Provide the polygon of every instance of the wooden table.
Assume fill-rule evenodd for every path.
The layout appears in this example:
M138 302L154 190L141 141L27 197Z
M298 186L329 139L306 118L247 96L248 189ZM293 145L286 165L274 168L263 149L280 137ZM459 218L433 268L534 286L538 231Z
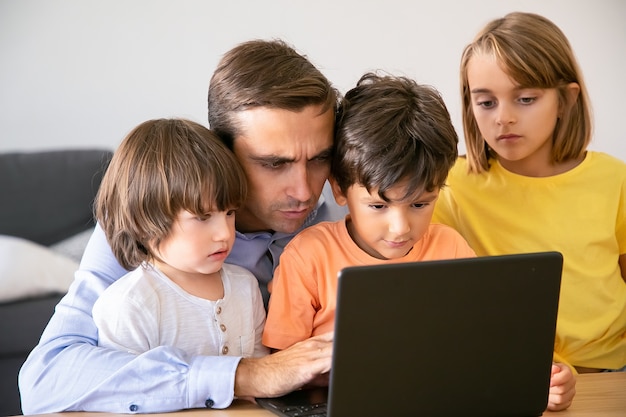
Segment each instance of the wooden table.
M564 411L556 412L545 412L542 416L559 417L626 417L626 372L613 373L589 374L579 375L577 381L577 394L571 407ZM236 401L230 408L223 410L194 409L171 413L143 415L148 416L177 417L276 417L274 414L250 402ZM127 417L127 414L77 412L75 413L59 413L36 416L38 417L111 417L115 416Z

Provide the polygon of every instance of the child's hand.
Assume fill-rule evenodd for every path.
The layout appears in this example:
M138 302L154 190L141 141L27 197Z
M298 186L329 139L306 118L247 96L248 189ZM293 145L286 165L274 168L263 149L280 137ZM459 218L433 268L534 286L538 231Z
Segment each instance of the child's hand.
M553 363L551 372L549 396L547 409L550 411L556 411L563 410L569 407L571 404L575 394L576 379L569 366L559 363Z

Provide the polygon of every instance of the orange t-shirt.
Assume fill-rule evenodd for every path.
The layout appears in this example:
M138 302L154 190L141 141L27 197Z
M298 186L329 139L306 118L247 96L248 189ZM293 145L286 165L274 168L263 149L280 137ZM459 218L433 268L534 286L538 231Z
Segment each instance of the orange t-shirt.
M294 237L284 250L270 286L271 293L267 319L263 336L263 344L271 348L284 349L299 341L334 329L338 272L344 267L351 266L474 257L475 253L460 234L450 227L439 224L431 224L423 237L405 257L391 260L383 260L370 256L357 246L348 234L345 219L337 222L325 222L309 227Z

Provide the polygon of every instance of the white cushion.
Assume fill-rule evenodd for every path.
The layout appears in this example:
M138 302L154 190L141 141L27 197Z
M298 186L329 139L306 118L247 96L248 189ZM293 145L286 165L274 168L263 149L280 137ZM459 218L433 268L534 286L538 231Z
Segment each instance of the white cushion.
M54 252L63 255L78 262L81 260L83 253L90 238L93 233L94 229L91 228L63 240L48 247Z
M56 292L63 293L67 291L74 277L74 273L78 268L78 262L54 252L46 247L24 239L12 236L0 235L0 302L10 301L26 297L36 296Z

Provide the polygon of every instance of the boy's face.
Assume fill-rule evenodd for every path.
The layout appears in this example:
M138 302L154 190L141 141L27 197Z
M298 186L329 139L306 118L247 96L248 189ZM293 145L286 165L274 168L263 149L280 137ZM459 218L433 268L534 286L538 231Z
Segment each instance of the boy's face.
M235 238L235 209L231 210L207 212L205 216L198 216L185 210L179 212L167 236L163 239L158 247L151 245L151 249L155 252L158 258L154 262L169 278L179 283L190 277L218 274L226 258L229 254L233 246Z
M438 189L434 191L400 200L405 194L406 187L401 183L388 190L385 194L390 201L386 202L378 194L377 189L370 192L363 186L356 184L350 187L345 195L340 191L336 183L332 181L335 198L339 204L348 206L351 220L348 224L348 230L355 243L365 252L378 259L394 259L404 257L422 237L428 229L439 193Z
M238 231L247 232L267 230L290 233L298 230L311 212L315 208L330 170L330 160L333 143L334 111L330 109L320 115L322 106L311 105L298 112L264 107L259 107L239 112L237 117L242 134L236 137L233 144L234 152L245 172L248 182L248 197L243 207L238 210L236 223Z

